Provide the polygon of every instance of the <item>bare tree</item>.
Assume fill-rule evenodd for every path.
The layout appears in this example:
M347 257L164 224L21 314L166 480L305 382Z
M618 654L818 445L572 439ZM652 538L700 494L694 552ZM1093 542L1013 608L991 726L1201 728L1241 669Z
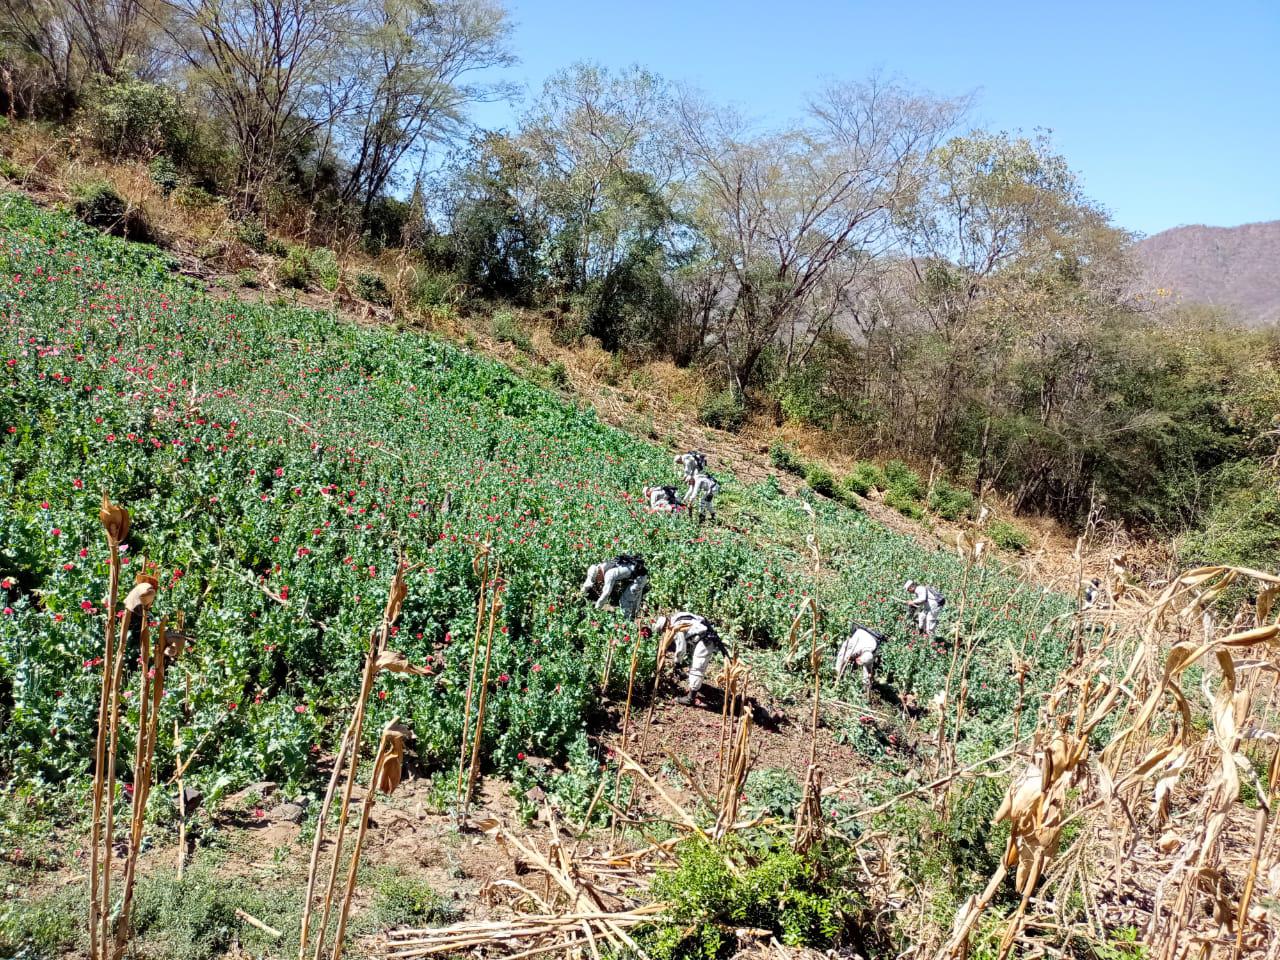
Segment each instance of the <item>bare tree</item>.
M3 76L9 115L14 116L18 111L33 116L37 111L37 100L42 91L52 91L60 114L67 117L73 108L80 78L80 55L69 27L66 6L59 0L0 0L0 50L3 60Z
M683 140L692 164L694 203L711 243L729 272L733 294L724 300L718 343L731 381L742 391L753 382L766 349L780 347L784 371L803 361L829 328L850 288L891 235L889 214L913 195L926 168L924 160L963 108L962 102L935 100L874 79L864 83L833 85L814 101L805 124L776 133L756 135L741 116L685 98L680 113Z
M375 199L385 190L403 165L420 161L431 145L460 132L468 105L510 95L509 84L468 79L483 71L511 64L514 59L508 49L510 25L504 8L491 0L388 0L366 5L349 70L361 80L339 122L340 138L349 162L341 192L343 201L359 203L365 220Z
M160 0L0 0L0 76L9 114L48 112L65 119L76 109L84 83L95 76L113 80L129 77L153 77L159 52L151 27Z
M74 15L75 31L84 50L90 71L109 79L117 79L124 72L143 77L153 76L158 49L152 38L152 29L160 13L157 0L65 0L68 10Z
M223 124L237 155L236 190L238 201L246 208L258 208L267 189L279 178L283 162L298 155L346 104L346 94L356 81L342 75L343 52L352 35L357 13L354 0L165 0L172 14L169 31L190 70L190 83L202 92L218 120Z

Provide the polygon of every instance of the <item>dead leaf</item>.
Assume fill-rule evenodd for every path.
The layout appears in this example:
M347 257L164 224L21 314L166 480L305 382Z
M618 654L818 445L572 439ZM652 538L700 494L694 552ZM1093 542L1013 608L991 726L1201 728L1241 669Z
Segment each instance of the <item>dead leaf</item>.
M155 600L157 589L157 585L154 578L145 576L140 578L125 599L124 605L127 610L135 614L150 607Z
M397 651L384 651L379 654L375 664L378 671L386 671L396 673L418 675L431 675L431 670L423 666L414 665L409 662L405 654Z
M187 634L180 630L168 630L165 634L166 647L165 654L171 661L179 658L191 641Z
M1183 841L1179 835L1172 831L1167 831L1157 841L1157 848L1162 852L1167 854L1172 852L1182 845Z
M391 795L399 785L402 777L404 744L402 738L394 738L388 745L382 764L379 770L375 788L385 794Z
M124 541L127 536L130 525L130 515L124 508L112 503L104 491L99 512L99 519L110 541L118 544Z

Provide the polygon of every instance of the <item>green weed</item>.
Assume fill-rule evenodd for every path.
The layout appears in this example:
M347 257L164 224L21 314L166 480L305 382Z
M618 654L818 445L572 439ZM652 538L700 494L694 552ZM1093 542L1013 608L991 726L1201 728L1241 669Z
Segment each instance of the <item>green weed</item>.
M1017 553L1023 552L1029 547L1031 540L1029 533L1018 525L1008 521L996 519L991 521L986 528L986 533L993 544L1002 549Z
M852 492L863 497L869 496L873 491L884 489L886 485L885 474L874 462L864 460L858 462L849 476L845 478L844 485Z

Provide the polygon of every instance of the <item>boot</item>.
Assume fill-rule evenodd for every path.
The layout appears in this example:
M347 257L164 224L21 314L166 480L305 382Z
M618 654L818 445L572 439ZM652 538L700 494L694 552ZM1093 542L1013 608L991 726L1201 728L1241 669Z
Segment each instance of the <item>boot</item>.
M690 691L683 696L675 699L677 703L688 706L693 704L694 700L694 693Z

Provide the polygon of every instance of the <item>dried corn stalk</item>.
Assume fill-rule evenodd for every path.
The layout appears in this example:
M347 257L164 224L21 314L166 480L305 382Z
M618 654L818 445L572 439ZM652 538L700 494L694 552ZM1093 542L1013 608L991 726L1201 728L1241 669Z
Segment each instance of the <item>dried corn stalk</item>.
M1276 951L1276 919L1268 909L1252 906L1259 884L1273 896L1280 892L1280 832L1271 814L1280 769L1275 748L1280 736L1270 704L1280 670L1280 628L1274 616L1280 577L1250 569L1216 566L1192 569L1168 584L1139 620L1117 609L1091 651L1065 675L1042 709L1034 758L1013 781L996 818L1011 825L1006 856L984 891L961 907L940 957L964 957L970 935L1010 870L1020 899L1001 940L1002 958L1020 945L1028 951L1053 949L1042 930L1065 930L1062 908L1075 884L1086 907L1086 926L1073 935L1105 942L1110 927L1140 926L1141 942L1155 960L1175 960L1229 947L1232 957ZM1257 592L1252 610L1224 630L1212 612L1234 586ZM1087 740L1105 720L1117 727L1096 761L1088 762ZM1251 743L1265 744L1271 756L1264 784L1243 749ZM1243 771L1248 772L1260 809L1249 812L1239 803ZM1075 821L1081 828L1069 851L1059 851L1063 828ZM1077 798L1071 789L1083 776L1087 784ZM1132 605L1137 591L1115 591ZM1123 572L1124 557L1115 557L1113 567ZM1197 724L1197 714L1207 714L1207 724Z
M386 650L386 646L407 594L406 577L414 569L401 558L393 578L380 627L371 632L360 689L354 706L352 719L344 733L315 829L299 939L299 960L305 960L309 944L320 856L329 815L340 777L345 777L334 849L314 943L313 960L321 960L326 939L358 766L367 702L377 675L383 669L401 673L418 673L401 653ZM350 861L347 886L339 916L339 933L331 955L336 960L342 949L342 933L345 928L345 913L349 906L369 806L378 788L390 793L399 782L407 730L393 721L383 733L371 783L364 802L353 855Z

